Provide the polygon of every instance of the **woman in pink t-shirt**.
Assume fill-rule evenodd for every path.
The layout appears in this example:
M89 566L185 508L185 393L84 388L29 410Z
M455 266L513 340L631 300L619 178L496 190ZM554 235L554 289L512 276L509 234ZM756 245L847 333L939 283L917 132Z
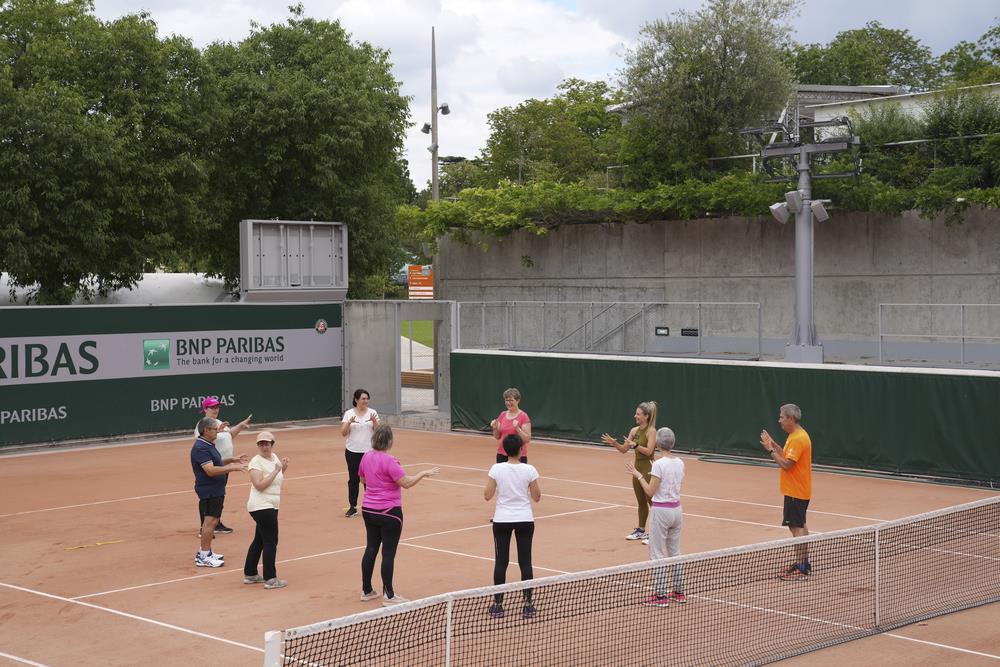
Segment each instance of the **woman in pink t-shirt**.
M375 562L380 546L382 550L381 576L384 595L382 602L384 607L408 601L395 593L393 587L394 558L401 535L403 518L401 504L401 489L412 487L425 477L438 474L439 468L428 469L411 476L406 474L397 458L387 453L393 443L393 435L389 424L381 424L376 427L372 436L372 449L364 454L359 465L359 477L366 484L362 505L362 512L367 534L367 544L362 560L362 601L372 600L379 597L372 584Z
M508 461L508 457L503 448L503 439L509 435L517 435L522 443L521 455L519 459L521 463L528 463L527 448L531 438L531 420L527 413L519 409L519 403L521 399L521 394L517 388L509 388L502 393L506 409L495 419L490 424L493 436L498 442L496 463L504 463Z

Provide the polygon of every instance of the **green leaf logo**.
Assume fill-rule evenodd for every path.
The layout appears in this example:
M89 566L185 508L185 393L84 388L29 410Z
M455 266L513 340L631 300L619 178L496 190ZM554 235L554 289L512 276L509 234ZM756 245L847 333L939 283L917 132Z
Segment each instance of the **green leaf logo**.
M159 370L165 370L170 368L170 343L169 339L149 339L143 341L143 368L148 371Z

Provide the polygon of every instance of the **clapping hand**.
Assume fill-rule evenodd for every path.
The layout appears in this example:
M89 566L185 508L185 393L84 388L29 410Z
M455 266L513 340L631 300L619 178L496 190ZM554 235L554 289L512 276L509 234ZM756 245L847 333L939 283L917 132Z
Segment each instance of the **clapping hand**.
M764 449L770 452L778 445L769 434L766 429L761 431L760 438L760 443Z
M603 433L601 437L601 441L608 445L613 446L617 446L617 439L607 433Z
M249 455L245 453L239 455L238 460L239 460L241 464L247 464L249 461Z
M625 468L628 474L638 479L642 478L642 473L641 473L635 469L634 465L630 463L626 463Z
M286 471L288 466L289 460L286 456L280 460L282 472Z

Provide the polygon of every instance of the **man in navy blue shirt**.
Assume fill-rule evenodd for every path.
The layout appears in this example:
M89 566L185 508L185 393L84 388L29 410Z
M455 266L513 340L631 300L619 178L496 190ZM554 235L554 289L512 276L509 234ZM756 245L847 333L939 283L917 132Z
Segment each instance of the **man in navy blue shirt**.
M228 473L240 471L247 472L248 454L224 459L214 445L221 423L217 419L206 417L198 421L197 428L199 435L192 448L190 458L195 480L194 487L199 499L199 509L204 518L202 527L200 548L195 557L195 566L216 568L224 565L223 554L214 554L211 550L211 542L223 508Z

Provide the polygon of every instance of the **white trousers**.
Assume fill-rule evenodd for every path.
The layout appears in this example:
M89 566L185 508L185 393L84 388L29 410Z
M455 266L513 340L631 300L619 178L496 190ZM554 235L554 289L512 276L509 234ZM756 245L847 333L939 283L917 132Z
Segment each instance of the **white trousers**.
M673 508L652 506L649 520L649 552L651 561L680 555L680 538L683 521L683 517L681 507ZM681 565L671 566L672 592L683 593L683 574ZM655 592L659 595L666 595L665 568L655 568Z

